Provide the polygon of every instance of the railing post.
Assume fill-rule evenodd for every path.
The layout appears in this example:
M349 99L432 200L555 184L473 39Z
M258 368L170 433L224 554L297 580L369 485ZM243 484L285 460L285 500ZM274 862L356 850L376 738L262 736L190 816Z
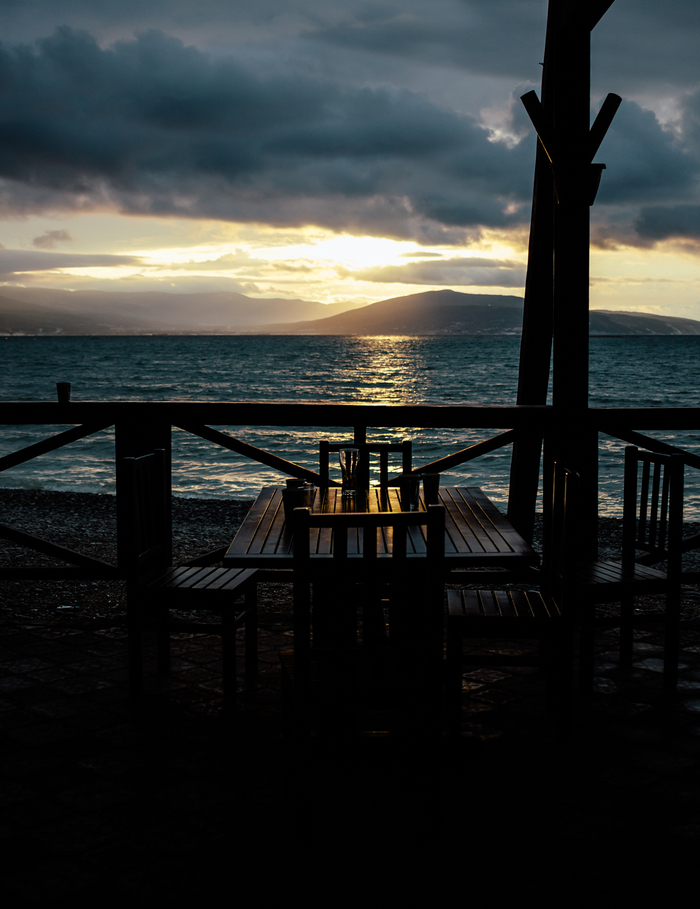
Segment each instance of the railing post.
M513 446L511 466L507 516L511 524L528 542L532 544L540 473L540 464L542 448L542 438L540 430L525 430L520 432Z
M554 288L553 279L554 213L555 198L551 164L542 142L538 140L536 158L524 303L517 398L518 405L546 405L550 378L554 308L553 298ZM525 431L520 433L513 446L508 503L508 518L522 536L532 543L540 473L542 442L541 434ZM553 119L553 92L552 77L555 36L555 9L549 7L542 76L541 107L543 122L549 126Z
M358 446L366 444L367 440L367 429L366 425L354 425L354 445Z
M164 531L169 549L169 558L172 559L172 522L171 493L172 489L171 468L172 449L171 438L171 424L155 421L130 420L115 423L115 448L117 504L117 537L118 563L120 567L124 564L125 547L131 531L127 517L128 513L126 498L129 492L121 460L126 457L137 457L158 450L164 450L162 481L165 487L167 507L164 517Z

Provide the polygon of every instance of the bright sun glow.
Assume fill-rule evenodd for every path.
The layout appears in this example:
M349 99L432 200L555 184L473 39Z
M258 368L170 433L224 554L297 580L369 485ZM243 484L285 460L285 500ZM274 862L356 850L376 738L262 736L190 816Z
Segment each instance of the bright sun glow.
M290 259L305 259L313 261L328 261L341 263L349 267L365 267L384 264L392 261L403 253L421 249L416 243L395 241L391 239L342 235L333 236L313 244L301 244L294 246L274 247L258 251L259 257L271 260Z
M0 241L6 250L33 250L35 237L63 228L67 237L53 249L51 267L17 274L17 284L72 289L184 292L233 291L256 297L296 298L327 303L365 304L393 297L446 287L466 293L522 293L522 284L497 283L497 279L519 269L523 275L527 259L527 232L485 231L464 246L424 246L414 241L339 234L314 226L280 228L209 221L188 221L90 214L58 219L34 217L21 222L9 220L0 225ZM597 309L621 309L700 318L700 274L697 248L668 241L653 248L591 249L591 307ZM63 254L134 256L134 264L60 266L57 260ZM495 283L478 286L470 279L482 275ZM471 271L466 261L473 256L481 260ZM494 260L494 271L489 275L488 260Z
M250 263L253 268L256 262L304 261L316 263L338 263L350 268L387 264L407 252L420 251L420 246L415 243L381 238L341 235L324 238L316 241L277 245L257 245L246 243L229 243L211 244L182 248L144 249L131 251L133 255L143 257L148 265L164 268L189 265L192 272L197 272L197 266L206 264L209 271L215 263L220 265L219 271L224 272L230 271L233 264L240 269L240 254L250 257Z

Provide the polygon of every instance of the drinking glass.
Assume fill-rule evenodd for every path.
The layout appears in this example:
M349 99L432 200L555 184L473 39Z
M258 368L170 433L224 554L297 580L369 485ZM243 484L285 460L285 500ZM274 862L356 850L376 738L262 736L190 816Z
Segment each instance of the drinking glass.
M342 497L355 497L357 492L357 479L359 460L359 449L353 448L348 448L339 450L339 459L342 476Z
M420 478L418 475L402 475L399 480L400 486L400 493L401 507L403 511L419 511L419 500Z
M422 473L424 497L426 505L431 504L439 504L440 500L439 497L440 473Z

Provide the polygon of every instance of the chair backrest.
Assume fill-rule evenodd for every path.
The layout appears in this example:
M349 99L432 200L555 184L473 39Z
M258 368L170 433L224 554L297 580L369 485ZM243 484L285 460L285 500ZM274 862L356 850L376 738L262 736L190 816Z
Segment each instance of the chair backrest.
M433 505L425 512L312 514L309 509L296 509L294 513L294 639L295 671L300 679L308 677L312 626L312 584L325 584L326 598L323 608L341 610L350 602L357 606L358 597L371 596L380 586L389 591L389 643L401 646L415 638L441 652L443 611L445 514L443 506ZM355 628L346 634L348 623L344 621L330 627L342 628L338 641L324 639L324 645L345 647L357 640ZM313 615L314 632L318 643L317 630L323 620L320 614ZM320 551L329 552L328 534L332 535L329 555L322 555Z
M401 452L402 473L409 473L412 468L412 440L406 440L396 443L363 443L355 444L351 442L331 443L323 439L319 444L319 464L320 484L322 488L326 488L330 485L341 485L337 483L331 483L329 476L330 468L330 453L336 454L341 450L347 448L357 448L359 452L359 482L360 488L369 489L370 481L372 455L377 455L379 459L379 487L386 488L389 484L389 453Z
M129 578L135 579L168 566L171 558L171 543L167 532L168 492L165 470L165 451L157 450L148 454L136 457L126 457L122 459L122 487L118 493L121 499L120 518L125 524L120 535L120 549L119 556L120 566L124 567Z
M684 460L681 454L659 454L641 450L633 445L625 448L625 463L623 509L623 537L622 558L625 563L631 563L636 560L651 564L662 561L668 561L668 571L680 570L683 527L683 506ZM636 555L640 551L647 554L641 558Z
M545 512L543 543L543 588L553 596L560 606L566 585L573 576L574 567L577 560L577 546L574 531L578 509L579 475L560 462L554 462L549 490L550 499Z

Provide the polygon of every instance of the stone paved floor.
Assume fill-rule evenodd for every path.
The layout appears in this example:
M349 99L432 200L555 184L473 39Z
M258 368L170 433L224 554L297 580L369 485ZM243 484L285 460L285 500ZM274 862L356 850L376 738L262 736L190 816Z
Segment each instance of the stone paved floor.
M276 651L290 644L289 620L267 615L260 636L260 685L256 692L241 691L233 716L222 712L217 636L179 637L174 644L173 675L163 681L147 666L147 695L136 705L127 697L124 629L8 623L0 629L0 713L2 725L0 832L5 869L0 877L0 904L4 907L61 906L142 907L206 905L225 893L226 903L277 903L281 896L329 907L372 897L430 905L446 900L498 906L535 896L546 905L670 900L695 878L700 844L700 625L685 626L679 690L670 698L661 690L661 629L651 624L637 635L635 667L629 677L621 677L615 662L616 629L599 633L595 694L577 705L571 745L557 746L542 700L542 679L537 671L472 671L465 676L464 741L427 748L365 740L348 749L317 743L302 749L284 738Z

